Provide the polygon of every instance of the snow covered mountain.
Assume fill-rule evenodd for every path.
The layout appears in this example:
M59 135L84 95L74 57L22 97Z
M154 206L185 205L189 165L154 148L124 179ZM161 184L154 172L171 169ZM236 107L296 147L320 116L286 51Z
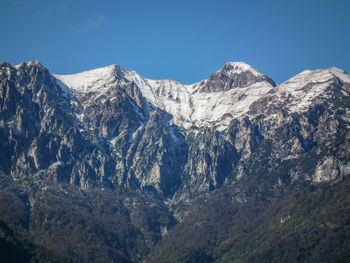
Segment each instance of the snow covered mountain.
M186 188L191 194L220 186L235 169L238 178L244 175L246 168L243 161L250 158L254 149L260 145L264 137L275 140L276 130L290 122L295 122L295 116L301 116L310 114L310 110L319 105L329 104L327 111L336 110L333 100L340 100L349 96L350 76L342 70L335 68L311 71L307 70L279 85L267 76L247 64L240 62L229 62L207 79L190 85L186 85L170 80L153 80L144 78L134 71L130 71L115 65L71 75L53 75L73 91L85 109L94 108L97 101L105 104L106 97L111 97L111 101L117 99L110 91L126 84L126 91L135 103L135 110L141 118L138 126L132 133L133 142L144 126L144 122L149 114L157 108L169 114L169 124L181 127L186 140L194 134L197 141L204 140L193 148L189 145L189 156L203 155L208 156L213 134L220 132L233 147L232 151L238 155L233 154L223 163L226 168L217 170L218 163L212 163L217 157L217 153L212 153L210 158L204 162L200 161L193 166L193 159L184 166L183 176L191 175L190 181L194 180ZM314 116L308 116L297 120L301 126L295 141L290 143L294 146L287 147L281 155L283 159L296 158L300 152L306 151L320 139L312 138L319 132L317 128L310 128L310 119ZM118 133L108 137L114 146L124 134ZM151 182L161 182L153 179L153 169L148 178L140 184L147 186ZM230 133L235 123L240 123L237 135L230 139ZM170 131L174 143L184 140ZM234 167L230 166L236 158L241 159L241 164ZM146 176L141 176L144 172L138 171L139 179ZM349 117L345 116L341 119L347 123ZM341 166L336 166L334 170L342 170ZM94 119L97 114L93 114L89 119ZM328 125L337 125L335 121ZM247 121L251 123L245 128ZM317 175L311 175L312 180ZM131 85L133 92L129 92ZM207 134L205 130L212 131ZM177 182L183 181L177 178Z
M53 75L38 62L33 61L13 66L7 63L0 63L0 219L37 242L65 254L79 262L142 262L155 244L167 236L168 230L184 220L194 220L194 229L202 224L193 209L200 209L207 199L224 193L225 204L232 204L232 212L247 203L254 206L256 202L264 201L264 208L273 207L273 200L283 199L287 191L323 182L330 185L339 182L350 175L350 75L339 69L333 68L303 72L278 85L270 78L247 64L230 62L206 79L188 86L172 80L153 80L142 77L137 73L115 65L70 75ZM224 211L211 206L219 216ZM14 214L12 203L19 207ZM164 255L155 253L154 258Z
M116 85L121 80L133 82L138 86L142 94L151 105L167 112L173 116L175 124L187 129L192 128L198 129L210 126L215 126L220 131L226 129L231 121L235 118L243 116L248 110L250 105L268 92L275 86L274 82L264 75L248 65L243 63L227 63L224 67L214 74L209 79L190 85L185 85L175 81L169 80L156 80L146 79L135 72L127 70L115 65L72 75L54 75L72 90L76 94L81 96L82 94L93 93L96 98L104 95L108 89Z
M344 83L350 83L350 76L341 70L336 68L323 70L303 72L282 84L277 86L273 80L245 63L239 62L228 62L222 68L207 79L190 85L186 85L172 80L154 80L144 78L134 71L130 71L115 65L71 75L53 75L68 87L78 96L85 94L94 94L92 100L103 97L108 89L116 86L120 80L136 83L144 98L154 107L160 108L173 116L175 124L187 129L202 129L206 127L214 127L221 132L228 128L233 119L239 119L252 114L249 110L260 101L268 99L270 103L284 105L292 111L303 111L311 104L313 99L323 93L333 79L337 78ZM265 110L269 104L254 111ZM307 85L311 86L305 89Z

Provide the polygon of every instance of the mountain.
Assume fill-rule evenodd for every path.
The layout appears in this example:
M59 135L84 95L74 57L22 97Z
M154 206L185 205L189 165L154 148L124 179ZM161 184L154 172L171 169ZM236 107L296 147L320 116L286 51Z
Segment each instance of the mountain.
M79 262L253 262L263 258L268 262L286 261L287 255L298 255L289 262L307 262L320 258L326 246L338 262L346 258L349 245L349 223L348 176L350 172L350 108L350 75L339 69L333 68L303 72L279 85L270 78L247 64L230 62L206 80L189 85L170 80L152 80L116 65L70 75L53 75L36 60L14 66L7 63L0 63L0 218L19 235ZM274 246L280 239L282 243L277 250ZM306 242L298 244L298 238Z

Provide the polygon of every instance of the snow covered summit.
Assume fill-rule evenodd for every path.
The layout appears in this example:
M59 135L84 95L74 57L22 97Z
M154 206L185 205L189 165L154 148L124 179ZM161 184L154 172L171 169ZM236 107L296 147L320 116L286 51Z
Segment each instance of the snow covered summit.
M293 111L300 111L312 102L313 98L320 95L333 79L337 78L344 82L350 82L350 76L338 68L332 68L325 70L306 71L299 74L282 84L277 86L273 80L264 74L244 62L229 62L207 79L193 84L187 85L171 80L155 80L144 78L136 72L114 65L71 75L53 75L70 88L77 95L89 94L88 98L90 102L105 94L107 90L117 87L122 82L132 82L136 84L149 104L167 112L173 116L173 122L186 129L202 129L206 127L214 127L220 131L225 130L234 118L241 118L252 112L252 106L259 105L258 101L265 101L262 110L274 104L284 105ZM254 110L259 113L259 108ZM311 87L306 90L305 86Z
M222 68L207 79L200 82L189 85L182 84L176 81L168 80L153 80L144 78L134 71L130 71L116 65L101 68L71 75L54 75L74 92L78 94L93 93L95 98L104 93L110 88L116 86L118 82L122 80L133 82L138 86L146 100L155 107L157 107L169 113L173 116L174 123L186 129L191 128L203 128L209 126L215 126L219 130L226 129L232 119L240 116L248 111L250 104L274 87L275 85L273 81L265 75L248 65L241 62L236 63L230 62L225 64ZM238 86L240 89L233 89Z

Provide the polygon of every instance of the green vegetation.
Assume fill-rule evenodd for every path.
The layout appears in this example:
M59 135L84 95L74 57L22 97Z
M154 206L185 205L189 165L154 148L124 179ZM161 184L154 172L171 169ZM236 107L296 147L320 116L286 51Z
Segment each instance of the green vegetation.
M157 245L148 258L147 262L218 262L222 263L235 262L350 262L350 177L333 182L335 183L310 186L294 185L282 199L267 201L251 191L249 195L235 194L233 188L225 187L214 193L212 197L204 202L204 204L196 203L192 213L170 231L168 235Z
M9 229L7 225L2 221L0 221L0 248L1 262L12 263L24 263L28 262L33 263L61 263L74 262L69 259L58 255L42 247L35 245L29 241L26 240L15 235L13 231Z

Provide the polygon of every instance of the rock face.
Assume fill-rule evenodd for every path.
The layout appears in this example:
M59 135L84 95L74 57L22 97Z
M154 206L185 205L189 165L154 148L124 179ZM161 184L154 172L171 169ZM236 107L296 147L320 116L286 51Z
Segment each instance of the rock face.
M223 187L237 185L250 179L253 191L276 198L291 185L316 183L344 178L350 174L350 76L338 68L303 72L279 85L265 75L244 63L228 63L206 80L190 85L168 80L151 80L115 65L72 75L52 75L38 62L29 62L14 66L4 62L0 64L0 170L1 184L0 201L2 205L0 216L12 227L38 242L81 262L141 261L153 246L178 222L190 213L193 201ZM18 213L11 212L10 201L18 204ZM242 193L237 202L244 202L247 194ZM77 240L64 235L71 231ZM80 243L82 235L91 242Z

